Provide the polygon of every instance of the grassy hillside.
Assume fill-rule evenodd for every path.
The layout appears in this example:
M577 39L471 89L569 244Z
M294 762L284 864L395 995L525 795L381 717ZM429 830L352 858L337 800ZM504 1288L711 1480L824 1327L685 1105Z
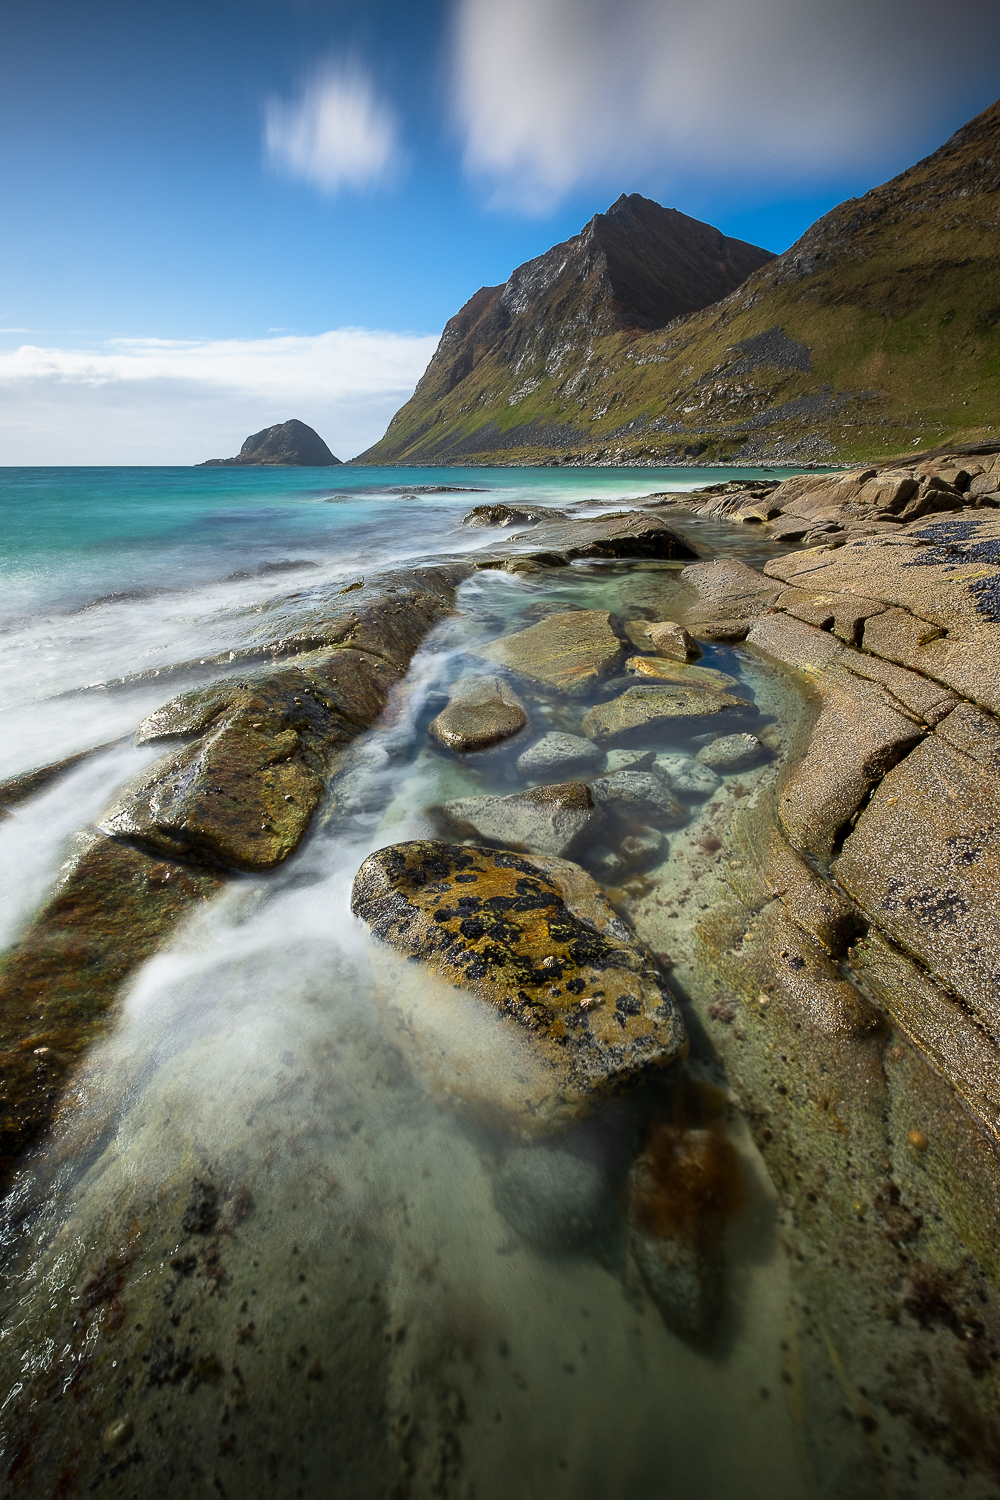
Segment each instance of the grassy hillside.
M949 442L974 440L1000 432L1000 102L973 120L939 150L894 180L832 210L785 254L763 266L723 301L652 331L578 319L574 329L532 362L529 339L516 368L499 341L485 342L447 390L429 372L380 442L357 463L651 463L697 457L703 461L854 460Z

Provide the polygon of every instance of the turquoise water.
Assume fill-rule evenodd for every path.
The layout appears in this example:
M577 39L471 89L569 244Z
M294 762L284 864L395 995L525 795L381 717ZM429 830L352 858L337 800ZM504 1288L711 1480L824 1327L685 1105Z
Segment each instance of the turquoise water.
M334 469L126 468L9 468L0 472L0 625L38 610L80 607L110 594L191 587L227 578L231 573L300 559L323 566L372 566L442 547L456 549L483 542L483 533L459 529L460 519L474 504L501 499L554 505L614 502L667 489L684 490L735 477L762 477L765 471L694 468L607 469L351 468ZM767 471L769 477L782 477L790 471Z

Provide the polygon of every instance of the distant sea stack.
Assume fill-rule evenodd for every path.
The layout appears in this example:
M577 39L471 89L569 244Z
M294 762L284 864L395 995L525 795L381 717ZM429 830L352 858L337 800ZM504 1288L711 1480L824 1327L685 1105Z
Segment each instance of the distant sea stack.
M209 460L198 466L301 466L314 467L339 466L342 462L330 450L324 441L311 427L294 418L263 430L248 437L241 448L240 454L233 458Z
M622 195L605 214L597 214L576 236L517 268L505 285L481 288L446 326L438 348L409 403L397 414L381 442L353 462L387 462L452 463L496 452L585 441L573 425L591 383L582 377L581 358L604 365L604 350L663 327L726 296L775 256L769 251L723 235L718 229L636 194Z
M412 399L394 418L382 440L356 463L591 464L853 462L941 446L990 442L1000 434L997 375L1000 364L1000 107L998 102L971 121L934 153L894 179L830 211L777 259L634 196L622 199L576 237L517 270L505 287L483 289L452 319Z

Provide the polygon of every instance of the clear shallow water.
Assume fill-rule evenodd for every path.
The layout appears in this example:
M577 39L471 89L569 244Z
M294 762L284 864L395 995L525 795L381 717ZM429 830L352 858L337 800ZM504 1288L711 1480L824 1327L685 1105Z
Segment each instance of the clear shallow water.
M67 1458L89 1441L99 1456L75 1460L97 1492L210 1493L298 1495L507 1497L806 1498L809 1488L793 1407L782 1399L791 1275L779 1239L775 1192L721 1080L703 1071L696 1120L669 1078L538 1144L446 1106L413 1060L370 970L365 932L348 911L352 877L371 848L435 831L435 805L452 796L518 789L516 754L551 726L573 730L584 707L523 687L532 725L514 746L463 760L434 748L425 730L454 678L484 665L469 648L562 607L669 615L677 569L576 566L545 582L486 573L462 587L459 614L441 624L418 655L388 722L359 741L313 837L273 878L236 880L130 986L114 1033L91 1053L76 1088L75 1105L11 1205L4 1231L9 1255L31 1240L30 1263L0 1327L0 1357L7 1380L48 1373L68 1395L52 1444ZM650 1128L665 1120L692 1146L722 1140L740 1186L729 1215L713 1225L722 1270L708 1351L679 1336L629 1261L626 1176ZM688 820L638 880L695 921L701 904L689 904L690 847L771 782L778 758L688 801ZM740 678L762 711L755 725L781 750L799 706L742 653L717 647L704 661ZM504 1086L503 1036L452 1014L444 1030L474 1096ZM100 1432L126 1417L131 1426L124 1479L100 1453ZM640 748L690 756L698 745L678 730L653 732ZM42 798L22 811L19 847L57 815ZM121 1270L122 1286L111 1303L101 1289ZM219 1235L197 1228L217 1210Z

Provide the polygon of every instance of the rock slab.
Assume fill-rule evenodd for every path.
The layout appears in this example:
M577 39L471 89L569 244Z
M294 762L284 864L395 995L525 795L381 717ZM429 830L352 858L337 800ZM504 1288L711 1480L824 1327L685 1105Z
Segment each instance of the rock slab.
M584 715L581 726L583 733L599 744L619 743L667 721L714 715L728 711L755 712L752 704L737 695L700 688L679 688L637 686L628 689L620 696L591 709Z
M501 638L479 649L476 654L532 680L571 696L585 694L620 661L623 647L611 626L607 611L567 611L552 615L535 625Z

